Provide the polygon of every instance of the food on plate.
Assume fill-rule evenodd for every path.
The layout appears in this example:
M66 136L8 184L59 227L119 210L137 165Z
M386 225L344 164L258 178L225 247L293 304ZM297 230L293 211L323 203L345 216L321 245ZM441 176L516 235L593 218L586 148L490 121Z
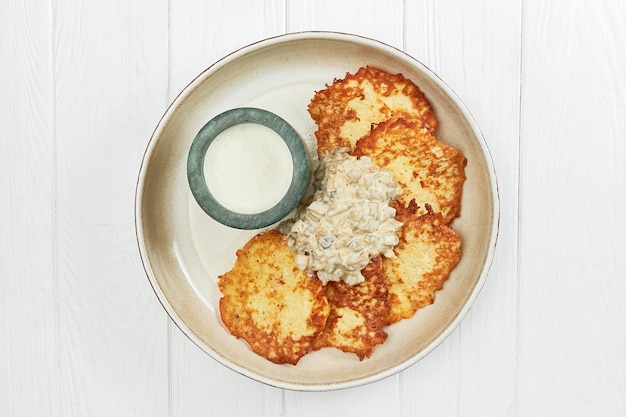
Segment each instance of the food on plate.
M346 148L323 155L316 173L317 189L310 204L296 216L295 220L288 233L288 245L297 253L296 262L300 268L315 272L324 285L330 281L344 281L351 285L363 282L364 278L360 271L367 266L371 259L381 254L385 256L395 256L392 249L398 242L398 231L402 224L395 219L396 210L389 206L389 202L398 197L403 191L388 172L381 169L366 157L359 159L346 153Z
M296 364L308 351L331 347L354 354L361 360L370 357L376 347L387 340L386 326L411 317L421 308L433 303L436 291L440 290L460 258L461 240L450 224L460 214L461 196L467 161L460 151L439 141L434 134L438 122L427 99L417 86L400 74L393 75L368 65L315 93L307 109L317 126L319 165L312 184L315 192L291 219L254 237L238 251L234 268L219 277L218 286L223 295L218 304L222 320L232 334L247 341L254 352L276 363Z
M449 274L459 261L461 240L454 230L445 224L441 213L435 213L427 206L428 213L421 215L416 214L417 206L413 201L409 206L399 211L397 216L403 223L399 244L395 248L396 257L382 259L382 271L389 287L389 298L391 310L386 320L386 324L392 324L406 318L410 318L419 309L434 302L435 292L441 289Z
M383 121L400 118L417 122L430 131L434 131L438 123L430 104L422 92L411 80L407 79L401 74L391 74L383 70L370 66L361 67L355 74L347 73L344 79L336 80L321 91L316 92L308 107L308 111L317 125L316 137L318 142L318 155L343 147L353 150L357 140L369 133L372 127Z
M319 280L310 277L295 264L295 255L287 245L286 238L274 229L253 237L242 249L237 251L237 258L232 269L218 278L218 286L223 295L218 304L222 320L232 334L247 341L253 351L275 363L296 364L310 349L312 341L324 328L330 310L323 285Z
M434 212L441 212L445 223L449 224L460 214L462 189L465 178L464 170L467 162L462 153L456 149L437 140L431 132L419 124L401 119L383 122L373 129L370 134L360 139L357 143L353 154L359 157L369 156L374 163L390 172L404 190L398 201L406 207L413 198L419 207L419 214L426 214L426 204L430 205Z
M329 282L326 286L326 296L330 305L330 312L324 330L314 339L312 347L316 350L327 347L334 347L346 352L355 353L361 360L370 357L376 345L383 343L387 338L387 334L384 329L386 319L390 311L390 306L388 298L388 285L381 273L382 261L380 255L371 261L362 272L365 280L358 285L350 285L344 282Z

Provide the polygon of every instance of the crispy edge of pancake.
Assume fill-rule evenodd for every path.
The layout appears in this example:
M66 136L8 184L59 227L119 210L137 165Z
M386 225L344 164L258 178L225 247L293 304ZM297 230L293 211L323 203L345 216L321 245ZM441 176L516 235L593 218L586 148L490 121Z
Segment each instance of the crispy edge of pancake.
M318 142L318 155L343 147L352 149L359 138L367 135L372 127L383 121L400 117L417 122L432 132L436 129L438 122L430 103L417 85L400 74L392 74L373 66L366 66L361 68L354 74L347 73L343 79L336 79L324 89L316 92L308 106L308 111L317 126L315 134ZM347 135L341 131L349 123L360 124L356 132ZM366 102L368 94L365 90L371 88L374 92L374 100L370 103ZM398 103L392 102L399 97L405 98Z
M387 334L384 329L386 320L390 310L388 286L381 270L382 264L381 256L377 256L362 270L365 281L352 287L344 282L329 282L326 286L326 294L330 307L330 313L324 330L316 338L313 343L313 349L317 350L326 347L334 347L346 352L355 353L362 360L370 357L376 345L381 344L387 339Z
M219 277L218 286L223 295L219 302L221 319L232 335L245 340L254 352L275 363L286 363L295 365L310 349L312 341L323 330L330 310L322 283L314 277L310 277L295 264L295 256L288 247L284 236L274 229L257 235L247 242L242 249L237 251L237 258L232 269Z
M426 214L425 204L431 205L435 211L441 212L445 223L449 224L460 215L463 184L466 178L465 174L466 158L459 150L440 141L430 132L419 124L401 119L384 121L373 129L370 134L358 141L353 153L356 157L369 156L374 163L390 172L403 189L403 194L397 201L406 206L412 199L416 199L419 206L419 214Z
M420 309L434 302L436 291L440 290L454 268L460 259L461 243L460 235L444 223L441 213L434 213L430 206L426 207L428 213L421 215L416 215L417 205L413 200L409 205L399 209L396 218L404 223L401 232L400 241L394 250L397 258L384 258L382 264L382 270L389 287L390 313L386 320L386 324L392 324L411 317Z

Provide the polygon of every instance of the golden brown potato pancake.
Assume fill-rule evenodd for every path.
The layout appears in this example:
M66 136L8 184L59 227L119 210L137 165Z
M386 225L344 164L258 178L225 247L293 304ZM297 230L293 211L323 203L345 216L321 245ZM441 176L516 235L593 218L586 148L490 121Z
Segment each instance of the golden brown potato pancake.
M230 271L219 277L218 286L223 295L219 303L220 314L223 322L233 335L247 341L253 351L275 363L284 363L295 364L308 352L315 337L323 330L330 309L326 299L323 285L317 278L309 276L295 265L295 256L288 247L285 237L274 230L254 236L242 249L238 250L236 262Z
M459 236L449 227L445 225L441 213L433 213L429 206L427 214L419 215L415 214L417 207L413 201L407 208L399 211L396 218L404 223L401 232L400 242L394 250L397 258L384 258L382 262L382 270L389 287L389 298L391 309L386 323L391 324L412 316L419 309L434 302L435 292L441 289L449 274L459 261L461 241Z
M388 336L384 329L385 321L390 310L388 295L388 286L381 272L382 261L380 256L373 259L362 271L365 281L355 286L351 286L342 281L338 282L329 282L326 286L326 296L329 302L331 310L324 331L313 341L313 349L317 350L326 347L336 347L345 352L355 353L362 360L371 355L375 346L384 342Z
M403 194L397 199L405 207L413 198L419 207L418 214L426 214L425 205L429 204L435 212L441 212L445 223L449 224L460 214L462 189L465 178L466 159L460 151L444 143L438 141L432 133L418 123L410 122L403 119L382 122L366 136L358 141L353 154L359 157L368 156L380 167L389 171L403 189Z
M357 140L369 133L373 126L385 120L401 118L419 123L430 131L434 131L438 123L430 104L422 92L416 85L401 74L391 74L375 67L367 66L361 68L354 74L347 73L344 79L335 81L324 89L315 93L308 107L308 111L317 125L316 137L318 142L318 155L343 147L353 150Z

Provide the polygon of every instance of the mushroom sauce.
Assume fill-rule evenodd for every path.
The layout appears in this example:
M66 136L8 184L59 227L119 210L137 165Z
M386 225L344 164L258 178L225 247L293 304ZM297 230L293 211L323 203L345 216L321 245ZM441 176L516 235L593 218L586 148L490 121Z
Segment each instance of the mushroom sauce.
M325 284L330 281L344 281L350 285L357 284L365 280L360 271L375 257L381 254L386 257L395 257L393 247L399 242L398 233L402 223L395 219L396 210L389 206L389 202L402 194L402 189L389 173L376 165L367 157L357 158L348 154L346 148L324 155L315 173L316 189L312 202L297 215L287 234L289 246L296 254L296 262L299 268L310 271L316 271L319 279Z

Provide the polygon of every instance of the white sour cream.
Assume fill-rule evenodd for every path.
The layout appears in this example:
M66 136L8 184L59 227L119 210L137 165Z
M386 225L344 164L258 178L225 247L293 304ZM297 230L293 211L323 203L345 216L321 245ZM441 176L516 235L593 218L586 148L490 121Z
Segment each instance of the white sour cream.
M252 123L243 123L226 129L216 137L210 145L205 156L204 171L207 187L216 200L229 210L244 214L253 214L262 212L271 208L281 200L289 189L293 172L293 164L289 148L278 134L266 126Z

